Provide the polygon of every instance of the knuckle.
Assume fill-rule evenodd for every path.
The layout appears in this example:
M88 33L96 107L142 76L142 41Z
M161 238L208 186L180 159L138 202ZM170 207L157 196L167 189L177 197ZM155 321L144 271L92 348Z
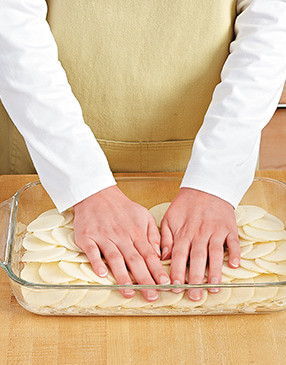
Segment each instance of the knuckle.
M121 259L121 255L118 252L114 251L110 251L107 255L109 261L114 262L112 261L117 261Z
M139 255L135 253L130 253L126 258L129 264L133 264L138 263L143 260L140 256L141 255Z
M191 259L195 259L203 257L205 257L207 253L206 250L206 249L201 246L197 247L195 247L191 249Z

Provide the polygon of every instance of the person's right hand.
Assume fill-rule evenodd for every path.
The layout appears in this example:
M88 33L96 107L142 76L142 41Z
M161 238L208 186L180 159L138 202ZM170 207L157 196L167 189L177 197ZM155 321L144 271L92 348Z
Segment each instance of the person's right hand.
M111 269L118 284L131 286L132 282L127 270L126 264L137 283L142 285L169 284L170 280L159 259L160 253L160 234L156 225L155 219L146 208L131 200L119 189L117 185L113 185L98 192L78 203L74 207L75 214L74 223L75 242L86 254L96 274L102 277L106 276L108 272L107 268L101 257L102 253ZM142 295L149 301L153 301L157 299L158 295L157 291L153 289L142 289ZM131 289L121 289L121 293L128 298L135 296L135 291Z

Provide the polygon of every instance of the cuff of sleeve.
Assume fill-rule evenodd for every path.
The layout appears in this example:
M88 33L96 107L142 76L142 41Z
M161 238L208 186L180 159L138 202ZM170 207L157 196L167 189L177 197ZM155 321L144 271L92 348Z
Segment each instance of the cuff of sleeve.
M211 194L220 198L226 201L232 205L235 209L238 205L241 199L241 192L238 192L233 189L230 190L228 187L217 182L211 181L210 178L203 176L188 174L185 173L181 183L180 188L187 187L202 191Z
M117 185L117 183L114 177L110 171L110 174L104 175L96 176L96 178L91 179L76 186L69 187L63 191L54 193L49 193L57 209L62 212L78 203L92 195L110 186Z

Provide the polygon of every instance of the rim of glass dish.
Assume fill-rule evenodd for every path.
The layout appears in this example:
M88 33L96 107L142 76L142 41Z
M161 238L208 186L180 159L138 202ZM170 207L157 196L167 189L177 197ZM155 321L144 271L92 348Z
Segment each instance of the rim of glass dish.
M253 283L231 283L211 284L207 283L201 284L162 285L158 284L152 285L141 285L137 284L127 285L109 284L111 285L95 284L76 285L62 284L39 284L23 280L14 273L11 266L12 249L11 249L14 239L18 205L20 195L26 190L34 186L41 185L41 181L37 180L26 184L19 189L12 197L12 203L10 221L10 229L7 246L10 248L9 253L8 263L3 267L10 279L23 286L35 289L105 289L109 290L122 289L126 289L128 288L136 290L145 289L185 289L198 288L203 289L214 288L257 287L282 287L286 285L286 281ZM181 180L181 177L173 176L149 176L151 177L143 176L119 176L114 178L116 181L141 180ZM265 182L277 184L286 189L286 183L276 179L265 177L258 177L253 179L252 185L255 182Z

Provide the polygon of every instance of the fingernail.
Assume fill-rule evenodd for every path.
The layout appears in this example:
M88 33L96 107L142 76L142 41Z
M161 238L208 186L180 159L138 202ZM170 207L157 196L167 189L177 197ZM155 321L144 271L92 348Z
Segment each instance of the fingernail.
M189 298L192 300L197 301L201 299L200 295L200 291L198 289L194 289L190 291L189 294Z
M124 289L125 294L130 295L134 293L134 290L132 289ZM130 283L126 283L123 285L133 285Z
M155 250L159 257L161 256L160 245L159 244L155 244Z
M106 268L100 267L98 270L99 276L104 277L108 274L108 270L104 269Z
M162 259L165 259L166 255L167 257L168 251L168 247L164 247L162 251Z
M149 290L147 294L147 296L148 300L153 301L157 300L159 296L158 297L158 293L157 293L153 290Z
M177 288L178 289L172 289L172 292L177 293L179 293L183 291L185 289L181 289ZM181 285L181 282L179 280L175 280L173 283L173 285Z
M161 285L165 285L170 284L170 280L167 276L161 275L163 276L160 276L159 280L159 284Z
M212 284L218 284L219 282L218 278L214 277L213 277L210 282ZM215 293L219 292L219 288L209 288L209 290L211 293Z
M238 267L240 262L241 261L237 258L234 258L232 261L232 265L236 267Z

